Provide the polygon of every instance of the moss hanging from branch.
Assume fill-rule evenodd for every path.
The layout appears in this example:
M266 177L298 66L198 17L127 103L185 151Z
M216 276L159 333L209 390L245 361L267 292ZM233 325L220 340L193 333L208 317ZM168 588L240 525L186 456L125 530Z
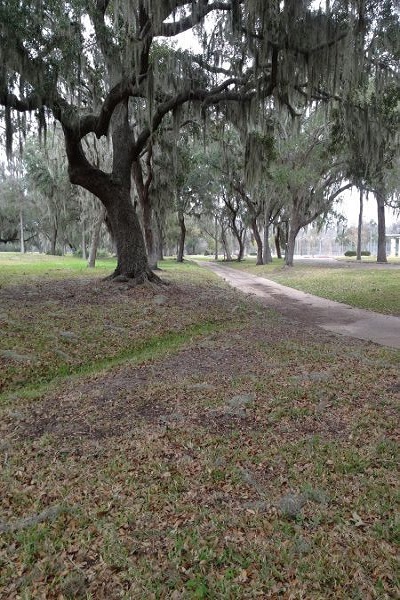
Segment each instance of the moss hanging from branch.
M14 131L13 127L11 111L10 107L6 106L4 111L5 125L5 130L6 152L6 157L10 160L12 156L13 146L13 135Z

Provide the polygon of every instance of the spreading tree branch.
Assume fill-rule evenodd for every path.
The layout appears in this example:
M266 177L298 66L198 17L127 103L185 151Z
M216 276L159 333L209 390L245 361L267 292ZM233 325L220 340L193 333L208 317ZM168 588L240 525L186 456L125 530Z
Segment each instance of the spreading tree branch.
M196 5L195 1L191 3L187 2L184 4L191 4L192 8L192 11L190 15L175 22L164 22L154 28L154 35L159 35L165 37L173 37L183 32L193 28L193 26L200 23L207 15L216 10L228 11L232 10L232 2L216 1L210 4L209 4L208 0L200 0ZM241 3L244 0L240 0Z

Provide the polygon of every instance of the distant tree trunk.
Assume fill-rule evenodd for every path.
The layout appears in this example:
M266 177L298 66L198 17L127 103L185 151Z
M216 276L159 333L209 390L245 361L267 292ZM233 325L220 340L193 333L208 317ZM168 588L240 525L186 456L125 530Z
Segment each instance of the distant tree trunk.
M226 230L223 224L221 226L221 241L224 248L225 257L227 261L232 261L232 257L227 237L226 232Z
M238 236L239 251L237 259L238 262L240 262L243 260L245 248L244 239L243 240L242 236Z
M157 213L155 218L156 232L157 244L156 242L157 261L164 261L164 234L161 215Z
M105 219L106 211L104 207L102 206L94 224L91 237L90 249L89 253L88 266L90 268L94 268L96 260L98 247L99 244L101 227Z
M361 262L362 240L362 232L363 210L363 189L361 186L359 196L359 216L358 221L357 244L357 260Z
M82 256L83 260L86 260L87 258L86 247L86 236L85 221L86 220L82 219L82 231L81 229L82 239L81 243L82 249Z
M152 207L150 201L146 201L142 206L142 211L144 232L147 251L149 264L151 269L157 268L157 247L153 229L153 212Z
M270 228L268 224L268 226L264 225L263 238L264 238L263 243L263 264L267 264L272 262L272 258L271 249L269 243L269 230Z
M23 212L21 206L20 211L20 250L21 254L24 254L25 252L24 231Z
M178 210L178 222L180 229L180 233L178 242L177 261L178 262L183 262L186 232L186 228L185 223L184 214L182 210Z
M277 257L279 259L283 258L282 257L280 241L281 234L280 225L277 225L275 229L274 238L275 245Z
M218 261L218 219L217 215L215 215L214 220L214 229L215 249L215 256L214 254L215 261Z
M258 228L257 219L258 218L254 217L251 220L251 226L255 241L256 241L257 249L257 258L256 265L258 266L263 264L263 245L260 234Z
M246 230L240 223L239 227L236 222L236 215L232 215L234 216L230 220L230 228L233 234L237 241L239 248L237 259L238 262L242 261L244 256L245 246L245 242Z
M385 192L384 187L382 184L376 191L377 209L378 231L378 237L377 260L378 263L387 263L386 246L386 238L385 215Z
M270 222L270 215L271 217L270 208L270 203L266 201L264 202L263 227L263 264L267 264L272 262L272 258L271 249L269 244Z
M289 229L286 247L285 258L285 266L293 266L295 246L296 238L301 228L295 223L291 223Z
M53 219L53 224L50 239L50 254L55 256L56 252L56 248L58 233L58 229L56 219Z

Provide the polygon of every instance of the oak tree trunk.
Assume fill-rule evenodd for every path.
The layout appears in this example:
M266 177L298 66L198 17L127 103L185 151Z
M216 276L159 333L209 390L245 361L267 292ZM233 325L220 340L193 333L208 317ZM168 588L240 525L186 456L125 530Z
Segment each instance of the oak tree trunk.
M122 276L135 279L139 281L143 281L148 278L151 272L148 263L146 250L137 214L133 206L129 190L123 188L112 194L112 199L104 198L100 198L105 204L107 208L107 212L116 248L117 256L117 266L114 272L114 276Z
M23 254L25 253L24 230L24 228L23 213L22 208L20 208L20 253Z
M154 214L151 192L151 187L153 178L152 155L152 144L148 149L146 163L147 173L144 173L143 165L140 158L134 161L132 165L132 172L139 201L144 236L150 268L157 269L157 246L154 231L154 227L153 218Z
M238 262L241 262L243 259L244 255L245 245L243 240L241 236L238 236L239 251L237 259Z
M56 246L58 234L58 230L56 222L53 222L53 225L51 233L50 244L50 254L52 255L56 255Z
M214 255L215 261L218 261L218 219L217 215L215 215L214 220L214 231L215 249L215 253Z
M142 206L142 213L144 234L149 264L151 269L157 269L157 246L154 234L153 227L153 213L152 208L150 202L145 202Z
M381 187L376 191L378 226L378 237L377 260L378 263L387 263L386 246L386 238L385 215L385 194L383 186L379 186Z
M110 278L134 279L139 283L149 280L161 281L152 272L149 267L144 239L140 223L131 198L131 178L133 142L128 119L128 101L123 101L115 109L112 121L113 165L112 173L108 174L90 164L84 153L80 139L74 130L70 130L64 125L64 131L69 167L69 174L71 182L80 185L98 197L107 211L107 223L116 247L117 259L117 266Z
M357 255L356 259L361 262L361 253L362 247L361 249L362 241L362 231L363 209L363 190L364 189L360 188L359 199L359 216L358 220L357 243Z
M263 264L273 263L272 262L272 258L271 249L269 243L269 225L264 225L264 230L263 235L264 239L263 242Z
M258 229L257 218L252 218L251 222L251 226L255 241L256 241L257 249L257 258L256 265L258 266L263 264L263 245L261 237Z
M155 227L156 227L155 231L156 245L155 243L156 249L156 262L164 260L164 235L162 217L158 214L156 214L155 219Z
M93 226L89 253L88 266L90 268L94 268L96 260L98 247L99 244L101 227L105 219L106 213L104 206L102 206Z
M223 227L225 226L221 226L221 240L224 250L225 257L226 261L232 261L232 257L227 237L227 233L225 228Z
M277 258L280 259L282 258L281 248L280 241L280 234L281 236L280 226L278 225L275 230L274 239Z
M81 232L81 237L82 255L82 259L85 260L86 260L87 256L86 249L86 236L85 221L86 220L82 219L81 226L82 227Z
M285 259L285 266L293 266L294 255L296 238L300 229L300 227L295 224L290 224L287 242L286 246Z
M177 258L177 262L183 262L184 253L184 249L186 233L186 228L185 224L184 215L182 211L178 211L178 222L180 230L180 233L178 243Z

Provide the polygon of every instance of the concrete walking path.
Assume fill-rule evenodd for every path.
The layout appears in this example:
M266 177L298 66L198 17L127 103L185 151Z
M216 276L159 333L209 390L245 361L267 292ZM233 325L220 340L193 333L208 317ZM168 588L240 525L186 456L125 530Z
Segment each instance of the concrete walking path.
M279 284L270 280L211 262L199 261L200 265L209 269L224 279L232 286L244 292L268 300L268 305L289 317L305 323L312 324L335 333L369 341L393 348L400 349L400 317L383 315L370 311L351 307L351 306L322 298Z

